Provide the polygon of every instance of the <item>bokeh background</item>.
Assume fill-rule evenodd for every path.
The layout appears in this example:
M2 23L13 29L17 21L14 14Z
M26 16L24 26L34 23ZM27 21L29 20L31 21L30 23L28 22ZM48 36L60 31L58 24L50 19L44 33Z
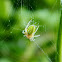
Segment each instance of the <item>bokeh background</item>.
M51 62L56 62L56 48L57 40L58 30L60 19L59 1L60 0L0 0L0 62L49 62L53 61ZM39 24L39 28L36 34L36 35L40 34L40 37L35 38L35 42L39 45L37 45L33 42L30 41L30 40L23 36L22 32L25 28L27 24L32 18L32 20L34 25L38 26Z

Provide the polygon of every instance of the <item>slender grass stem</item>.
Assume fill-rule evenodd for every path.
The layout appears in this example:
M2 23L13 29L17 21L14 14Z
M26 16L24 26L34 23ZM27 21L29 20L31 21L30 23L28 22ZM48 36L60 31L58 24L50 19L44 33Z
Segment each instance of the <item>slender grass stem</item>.
M61 12L61 16L60 21L58 34L57 47L57 53L58 51L56 62L62 62L62 36L61 38L62 32L61 34L62 30L62 9ZM60 6L59 9L61 7L60 2L59 5Z

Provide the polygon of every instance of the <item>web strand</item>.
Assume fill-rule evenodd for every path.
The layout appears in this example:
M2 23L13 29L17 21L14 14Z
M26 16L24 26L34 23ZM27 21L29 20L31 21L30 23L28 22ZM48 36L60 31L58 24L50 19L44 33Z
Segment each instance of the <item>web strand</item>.
M48 59L50 62L52 62L50 58L48 56L44 51L41 47L40 49L40 46L34 41L33 41L37 46L44 54Z

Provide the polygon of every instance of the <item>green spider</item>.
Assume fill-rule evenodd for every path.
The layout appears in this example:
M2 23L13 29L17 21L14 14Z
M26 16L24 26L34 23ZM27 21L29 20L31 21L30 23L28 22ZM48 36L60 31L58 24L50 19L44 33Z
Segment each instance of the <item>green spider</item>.
M30 22L32 22L32 20L30 20L27 25L25 29L25 30L22 31L22 32L24 35L25 36L31 41L34 41L35 40L34 37L39 37L41 35L35 35L35 34L37 31L39 27L40 26L30 25ZM36 27L37 27L37 28L36 29Z

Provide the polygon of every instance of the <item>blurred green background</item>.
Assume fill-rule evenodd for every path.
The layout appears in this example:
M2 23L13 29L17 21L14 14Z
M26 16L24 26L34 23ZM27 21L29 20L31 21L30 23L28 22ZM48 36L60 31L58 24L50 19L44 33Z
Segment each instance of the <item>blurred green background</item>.
M56 62L56 46L57 40L58 30L60 18L60 14L59 5L59 0L0 0L0 62L49 62L53 61L51 62ZM23 36L22 32L25 28L27 24L32 18L34 25L37 25L37 27L39 22L39 28L36 34L36 35L40 34L40 37L35 38L35 42L40 46L40 49L41 47L43 51L41 51L35 43L30 41L30 40Z

